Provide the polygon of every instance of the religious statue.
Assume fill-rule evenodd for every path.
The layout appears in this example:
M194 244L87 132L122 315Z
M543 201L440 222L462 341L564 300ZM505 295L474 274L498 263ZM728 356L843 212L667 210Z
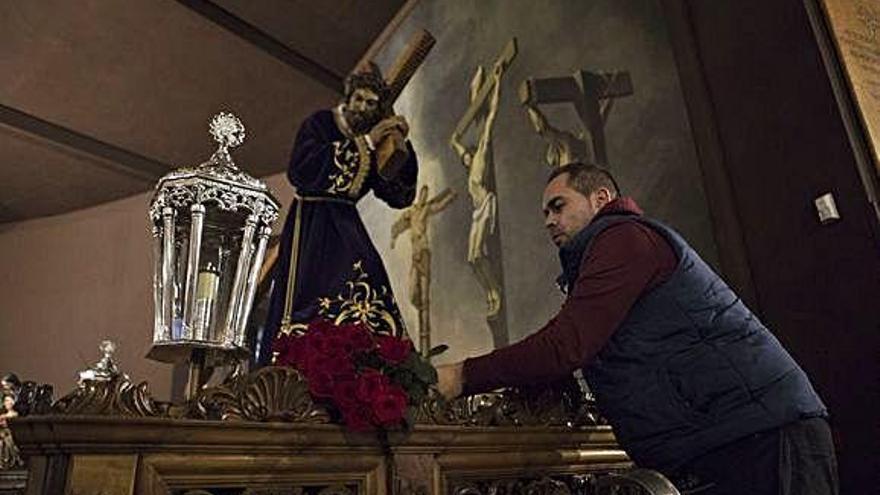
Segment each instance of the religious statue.
M339 323L360 321L378 333L404 335L405 328L394 298L384 265L363 224L355 204L370 191L393 208L405 208L413 202L418 168L415 152L409 142L405 141L403 163L392 177L379 172L377 165L377 147L396 133L405 139L409 129L405 118L389 111L389 87L373 63L367 69L351 74L346 81L343 101L334 109L317 111L303 122L296 137L287 175L296 191L284 227L277 260L273 271L274 287L267 320L260 346L259 362L271 363L273 342L279 334L301 331L314 319L323 318Z
M497 316L501 308L501 290L497 279L492 270L488 256L487 239L494 234L497 218L497 200L496 193L488 188L487 175L493 167L492 154L492 132L498 109L500 98L500 80L506 66L497 62L487 84L491 85L491 95L488 100L485 117L477 120L482 120L482 126L475 147L466 147L461 141L461 135L456 132L451 136L450 144L459 156L468 173L468 189L474 208L469 236L468 253L468 261L472 267L480 284L487 293L487 318L491 320ZM476 101L484 82L484 68L479 66L472 80L470 98L472 103Z
M22 384L17 375L13 373L7 373L0 378L0 395L12 395L17 397L21 390Z
M79 372L79 382L81 383L87 380L96 381L110 381L121 373L113 359L113 354L116 350L116 345L111 341L105 340L98 346L103 356L98 362L88 369Z
M456 193L448 188L433 198L429 199L429 187L425 184L420 190L416 200L412 206L404 212L392 226L391 233L391 248L394 249L397 237L409 229L412 254L412 260L409 279L410 300L413 306L418 310L419 318L420 350L425 356L430 350L430 315L429 311L430 299L429 289L431 277L430 266L431 254L428 236L428 222L429 218L445 209L455 199Z
M20 415L15 409L16 397L13 393L8 393L4 391L2 395L2 413L0 413L0 470L11 469L22 466L22 462L18 449L13 440L7 421Z

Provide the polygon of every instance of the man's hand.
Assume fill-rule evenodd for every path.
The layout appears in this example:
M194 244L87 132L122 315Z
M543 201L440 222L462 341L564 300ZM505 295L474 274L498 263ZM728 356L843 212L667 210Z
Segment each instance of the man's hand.
M437 367L438 379L438 389L440 393L445 399L450 400L455 398L461 395L463 386L463 362L450 364Z
M373 127L369 132L370 139L376 146L382 140L394 132L399 132L404 138L408 135L409 127L407 121L403 116L395 115L382 120Z

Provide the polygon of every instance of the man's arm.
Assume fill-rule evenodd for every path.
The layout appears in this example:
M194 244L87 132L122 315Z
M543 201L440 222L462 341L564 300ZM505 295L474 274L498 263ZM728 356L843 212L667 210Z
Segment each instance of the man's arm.
M489 354L466 360L461 371L465 393L478 393L506 386L523 386L558 380L591 361L625 318L631 307L644 291L665 280L674 269L676 261L671 248L663 238L648 227L634 222L627 222L610 228L598 236L583 261L571 294L556 317L535 334L515 344L496 350ZM441 379L440 389L446 393L454 392L456 388L454 382L456 364L438 371Z
M396 240L399 235L404 232L410 227L411 219L411 211L406 209L401 215L395 223L391 226L391 249L394 249Z
M490 96L489 109L478 144L478 149L485 149L488 145L491 139L494 122L497 116L500 100L500 94L501 76L504 69L500 66L496 66L493 71L492 78L493 83L492 95Z

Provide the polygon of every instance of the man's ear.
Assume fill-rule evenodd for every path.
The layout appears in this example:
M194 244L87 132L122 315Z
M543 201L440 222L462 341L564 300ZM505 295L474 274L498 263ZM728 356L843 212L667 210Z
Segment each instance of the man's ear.
M600 187L594 191L594 193L596 200L596 205L597 209L602 207L610 202L614 199L612 192L608 188L604 187Z

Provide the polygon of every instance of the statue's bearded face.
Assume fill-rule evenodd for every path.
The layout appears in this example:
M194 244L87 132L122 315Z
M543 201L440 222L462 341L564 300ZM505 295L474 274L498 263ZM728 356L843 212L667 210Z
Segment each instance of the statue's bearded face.
M345 104L344 113L346 121L355 134L362 134L367 132L380 121L382 116L380 106L380 100L378 94L372 90L367 88L357 88L350 95Z

